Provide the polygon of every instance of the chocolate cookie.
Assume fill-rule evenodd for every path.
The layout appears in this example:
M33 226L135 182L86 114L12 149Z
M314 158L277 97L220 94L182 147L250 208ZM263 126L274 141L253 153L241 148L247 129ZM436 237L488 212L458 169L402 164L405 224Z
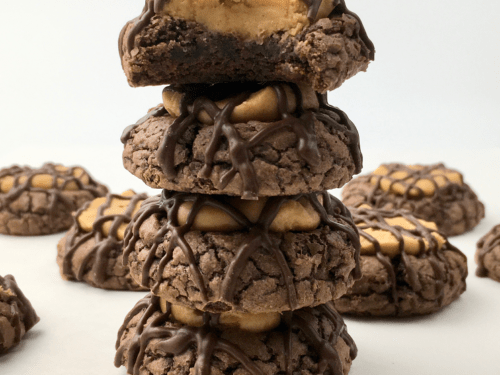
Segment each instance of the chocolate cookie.
M353 359L357 356L357 349L341 317L329 304L288 313L284 315L279 326L271 331L258 333L245 332L238 329L223 328L218 325L217 316L206 313L204 317L205 323L199 327L191 326L178 322L172 315L172 305L168 304L162 308L158 297L149 294L137 304L127 316L118 334L115 366L126 366L128 374L138 375L143 374L153 375L172 374L187 375L195 373L217 375L227 374L250 375L313 374L347 375Z
M285 3L281 1L253 1L251 6L239 1L223 1L147 0L141 15L126 24L120 35L119 48L123 67L131 86L256 81L260 82L281 81L310 84L319 93L339 87L345 80L366 69L370 61L374 59L375 50L358 16L347 9L344 0L292 0Z
M186 85L178 87L167 87L163 94L164 103L153 110L136 124L126 128L121 140L126 144L123 155L124 167L151 187L179 191L212 194L238 195L246 199L255 199L259 196L291 195L319 191L341 187L362 169L362 160L358 133L354 125L342 111L327 104L325 96L319 96L308 87L284 84L263 85L259 84L222 84L214 86L204 85Z
M31 304L19 288L14 277L11 274L4 277L0 276L0 354L5 352L20 342L25 333L31 329L39 320Z
M35 169L15 166L0 170L0 233L25 236L51 234L60 232L69 228L73 223L72 213L88 201L106 194L107 188L93 180L86 170L81 167L65 167L61 165L46 163L41 168Z
M475 227L484 216L485 212L484 206L469 186L464 183L462 174L457 171L446 168L443 164L438 164L426 166L418 165L384 164L370 174L358 177L346 185L342 193L344 205L355 207L364 204L377 208L390 210L403 209L410 211L416 216L436 223L440 232L448 236L458 235L468 231Z
M127 266L123 264L123 241L125 229L132 217L139 209L143 201L147 198L147 194L136 194L132 191L127 191L121 195L109 194L105 197L99 198L87 203L76 213L74 223L67 234L59 241L57 248L58 252L57 261L63 279L83 281L95 287L116 290L146 290L132 280Z
M490 232L489 232L478 241L477 245L477 249L475 257L478 267L476 271L477 276L482 277L489 277L492 279L500 282L500 224L492 228Z
M258 313L286 311L324 303L343 295L358 275L359 237L347 209L335 198L325 194L311 194L246 201L238 198L167 192L163 191L163 195L146 200L127 229L125 237L125 258L136 281L170 302L195 309L217 313L228 311Z
M438 232L435 224L418 219L406 211L389 211L361 208L352 210L353 220L358 227L361 241L361 266L362 278L356 281L346 295L335 301L338 312L355 315L392 316L405 316L429 314L438 311L458 298L466 290L467 260L465 255L449 243L445 237Z

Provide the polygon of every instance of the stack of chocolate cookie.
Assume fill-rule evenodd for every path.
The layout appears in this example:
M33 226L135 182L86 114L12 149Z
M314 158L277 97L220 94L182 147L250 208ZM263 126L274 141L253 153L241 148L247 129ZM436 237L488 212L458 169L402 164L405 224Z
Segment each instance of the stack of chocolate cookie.
M124 167L151 187L163 189L160 195L146 200L125 230L124 259L135 282L152 290L128 315L118 335L116 365L124 365L130 374L322 374L347 374L357 350L332 302L345 293L359 275L359 236L348 209L325 191L341 187L362 169L358 132L345 113L327 103L325 91L339 86L344 80L367 67L375 52L358 17L347 9L343 1L217 1L147 1L142 14L125 26L120 37L121 60L131 86L169 84L163 91L163 102L122 134Z

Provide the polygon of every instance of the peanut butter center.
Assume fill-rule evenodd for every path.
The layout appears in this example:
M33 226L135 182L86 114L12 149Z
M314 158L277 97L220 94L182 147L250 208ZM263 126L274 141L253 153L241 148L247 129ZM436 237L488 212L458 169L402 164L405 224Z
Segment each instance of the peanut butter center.
M360 229L361 255L376 255L376 247L374 241L362 235L364 233L374 238L376 242L380 245L380 251L384 254L392 258L400 254L401 250L401 240L396 237L390 231L373 228ZM430 250L430 245L427 239L405 234L404 231L411 231L417 228L415 224L403 217L398 216L393 218L386 218L385 222L389 225L396 228L398 232L402 233L403 249L407 254L414 255L419 255L422 251L426 252ZM422 220L418 220L419 223L430 231L435 241L437 241L437 248L441 249L447 240L437 232L437 227L435 223Z
M278 313L267 313L253 314L241 313L225 312L220 314L219 324L223 327L228 328L236 328L244 331L256 333L269 331L277 327L281 321L281 315ZM171 313L174 318L181 323L196 327L201 327L203 324L203 312L201 311L178 305L171 305ZM162 297L160 300L161 311L165 313L167 310L167 302Z
M301 0L179 0L169 0L165 6L164 14L174 17L196 22L205 26L209 29L217 32L234 34L243 39L252 39L261 41L273 33L281 31L286 31L293 35L295 35L310 24L307 14L308 6ZM333 0L323 0L316 19L327 17L335 6Z
M281 207L270 227L270 231L276 232L299 231L310 231L316 229L319 225L321 220L319 215L307 199L302 198L297 201L286 201ZM196 216L192 226L192 230L209 231L226 232L240 230L243 228L229 214L224 211L214 207L208 206L203 206ZM265 205L267 198L260 198L254 201L247 200L243 200L239 198L229 198L229 203L247 217L251 222L256 223ZM185 225L189 215L193 206L193 202L185 202L180 207L178 213L178 225Z
M373 173L374 176L382 176L382 178L378 177L372 177L370 182L374 185L378 184L383 191L390 192L399 195L403 195L406 193L411 197L419 197L422 193L426 196L431 196L435 194L436 190L450 183L454 183L459 185L463 185L463 177L459 172L440 167L428 170L426 166L418 165L401 166L393 168L381 164Z
M99 210L102 205L106 203L107 199L106 197L102 197L93 200L87 208L79 214L77 220L82 230L86 232L90 232L93 230L93 226L98 216ZM125 198L134 196L136 194L131 190L129 190L120 195L124 198L112 198L111 203L108 208L105 209L102 216L115 215L121 215L126 211L131 203L130 199ZM102 231L105 236L109 235L113 219L111 216L110 219L105 222L102 227ZM129 223L122 223L117 232L117 240L123 240L125 230L128 224ZM139 210L143 200L139 200L135 206L133 213L134 214Z

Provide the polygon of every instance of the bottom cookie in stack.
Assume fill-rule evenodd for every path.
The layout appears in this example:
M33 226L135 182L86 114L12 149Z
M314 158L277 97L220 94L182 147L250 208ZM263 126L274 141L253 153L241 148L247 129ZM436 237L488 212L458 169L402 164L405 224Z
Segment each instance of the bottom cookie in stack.
M127 316L118 334L117 351L115 362L116 367L125 366L130 375L190 374L218 375L227 374L244 375L305 374L318 374L345 375L349 372L351 364L357 353L356 347L341 317L330 304L279 314L261 314L257 317L250 314L210 314L173 305L150 293L141 300Z
M438 231L435 223L418 219L406 211L387 211L361 207L357 209L351 208L353 219L359 230L361 246L361 267L362 277L354 283L346 295L335 301L335 306L340 313L364 316L407 316L429 314L437 311L453 302L466 290L467 258L462 252L449 243L447 239Z

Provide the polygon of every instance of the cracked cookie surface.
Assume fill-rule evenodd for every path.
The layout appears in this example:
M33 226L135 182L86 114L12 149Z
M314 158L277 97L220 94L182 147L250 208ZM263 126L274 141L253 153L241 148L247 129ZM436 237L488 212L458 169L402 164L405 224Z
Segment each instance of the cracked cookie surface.
M164 107L158 106L136 124L127 128L122 139L124 143L123 162L126 169L152 187L178 191L242 196L246 199L255 199L260 196L292 195L326 190L341 187L362 169L362 161L358 131L343 111L328 105L325 98L314 93L306 99L307 92L294 85L292 90L286 85L237 84L236 93L231 85L213 86L200 85L182 86L177 93L167 92L169 97L179 94L184 109L178 110L179 105L164 100ZM257 93L270 89L274 94L276 111L268 116L277 116L275 121L267 122L251 120L253 116L263 116L255 107L252 93ZM220 103L201 94L206 89L216 92L211 96L223 95L224 100ZM238 123L238 118L251 119ZM240 106L247 109L239 111Z
M325 303L341 296L358 276L359 239L349 213L341 203L325 193L321 204L315 194L304 195L313 205L321 219L315 228L307 231L289 231L275 232L269 229L274 218L278 218L278 208L301 197L270 198L265 204L257 221L251 222L233 205L227 204L226 197L164 192L162 197L154 197L145 202L127 229L125 240L125 259L128 263L133 278L142 285L151 288L153 292L170 302L199 310L217 313L228 311L255 313L286 311ZM196 214L205 206L219 207L243 227L236 230L201 231L192 229ZM194 202L185 224L178 222L177 212L182 202Z
M146 6L140 18L131 21L124 27L120 36L119 45L123 68L131 86L139 86L187 83L209 83L255 81L281 81L310 84L315 90L322 93L339 87L345 80L366 69L370 61L374 59L375 48L367 35L359 17L347 9L343 0L335 1L333 11L293 34L288 30L277 30L261 40L241 37L233 32L224 32L210 29L204 24L164 14L158 1L146 0ZM190 6L197 8L198 4Z
M150 294L140 301L128 315L118 334L115 366L125 366L130 374L152 375L173 374L189 375L198 371L203 374L221 375L225 374L252 375L275 375L288 373L347 375L357 354L357 349L342 319L329 304L313 308L307 308L290 313L278 327L268 332L252 333L234 329L225 329L209 323L201 327L191 327L180 323L173 318L169 311L164 312L160 308L158 298ZM207 316L207 321L212 319Z
M4 277L0 276L0 354L2 354L20 342L23 337L39 320L31 304L19 288L14 277L11 274Z
M404 209L409 211L419 218L436 223L440 232L447 236L459 235L473 229L485 215L485 209L475 193L463 180L463 176L459 172L447 168L442 164L409 166L397 163L382 165L372 173L355 178L345 186L342 192L342 200L348 207L356 207L366 204L374 208L390 210Z
M440 310L454 301L466 290L467 262L465 255L449 243L444 236L437 232L434 223L424 222L403 211L388 211L365 208L351 210L354 221L358 227L361 239L361 279L357 280L345 295L333 302L340 313L363 316L406 316L430 314ZM394 241L400 247L398 252L387 251L387 247L392 247ZM409 244L419 245L415 251L410 251ZM370 251L375 247L375 252Z
M59 242L57 246L57 260L62 278L66 280L82 281L99 288L115 290L147 290L139 286L131 277L128 267L123 264L123 241L125 228L139 208L142 202L147 198L147 194L137 194L130 190L120 194L109 194L105 197L98 198L86 204L76 212L74 223L68 232Z
M477 276L482 277L488 277L499 282L500 282L500 224L494 227L484 236L478 241L475 257L476 262L478 265L476 272Z
M68 229L73 223L72 213L85 203L107 193L107 188L91 178L87 171L80 167L67 167L46 162L41 168L33 169L29 167L22 167L14 166L0 170L0 233L21 236L41 235L57 233Z

